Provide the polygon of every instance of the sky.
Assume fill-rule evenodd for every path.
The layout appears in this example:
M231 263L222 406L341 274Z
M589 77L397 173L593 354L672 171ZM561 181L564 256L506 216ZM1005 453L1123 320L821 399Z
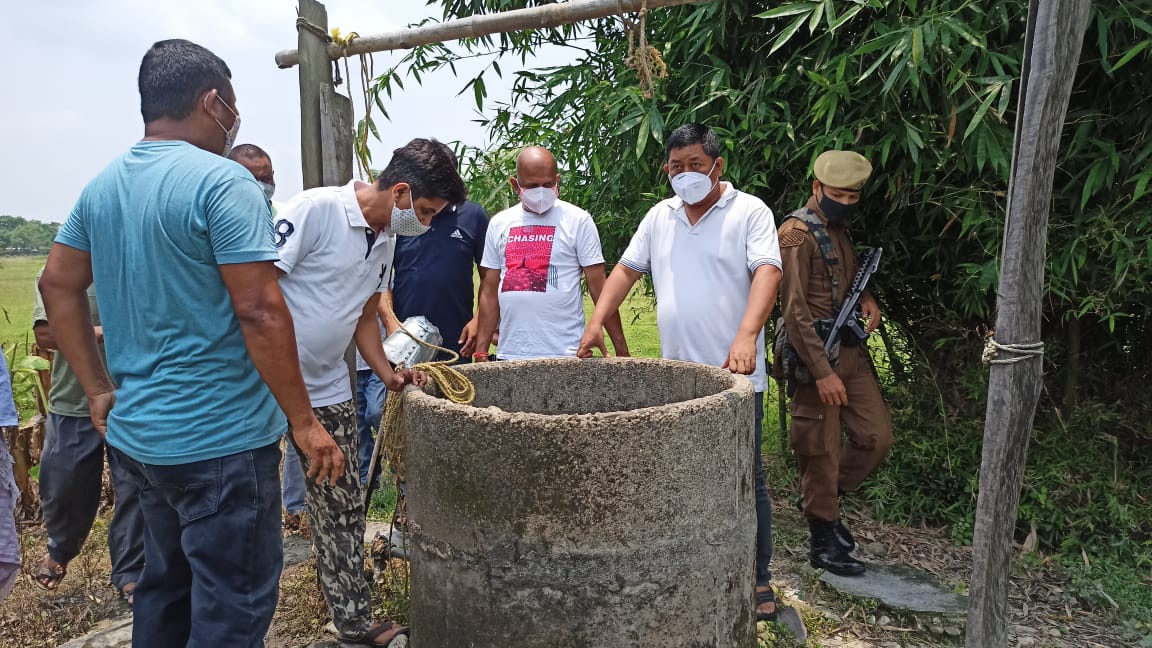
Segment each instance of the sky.
M276 173L277 199L283 200L300 190L298 68L280 70L273 61L276 51L296 48L296 3L292 0L42 0L6 4L4 21L0 22L0 77L6 85L0 109L0 213L62 223L86 182L143 135L136 78L141 58L154 41L182 37L209 48L229 64L243 120L237 143L254 143L270 153ZM423 86L410 82L388 107L393 121L376 120L383 142L373 143L374 164L384 165L390 151L419 136L478 146L486 144L471 91L456 95L483 62L468 59L457 65L459 79L447 71L425 78ZM427 17L441 15L439 6L427 6L424 0L326 0L330 26L366 35L396 30ZM490 101L506 100L517 65L503 61L504 80L486 79ZM377 53L374 66L378 74L400 60L403 53ZM541 51L529 66L564 63L563 52ZM356 59L351 63L358 119L362 114Z

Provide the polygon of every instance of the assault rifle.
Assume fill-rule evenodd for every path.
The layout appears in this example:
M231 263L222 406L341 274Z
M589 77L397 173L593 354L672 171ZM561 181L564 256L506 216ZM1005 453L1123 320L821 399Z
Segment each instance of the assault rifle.
M871 277L878 268L883 248L868 248L861 256L858 270L846 294L841 308L825 340L825 352L831 357L832 351L840 337L841 332L845 327L860 341L866 340L868 335L861 326L857 318L857 313L859 309L859 301Z

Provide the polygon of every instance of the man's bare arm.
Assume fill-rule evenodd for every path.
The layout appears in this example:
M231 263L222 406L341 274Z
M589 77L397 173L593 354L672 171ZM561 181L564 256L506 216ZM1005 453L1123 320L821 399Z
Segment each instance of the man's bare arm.
M295 442L311 461L308 476L318 483L328 482L334 484L344 471L344 455L330 435L315 418L300 368L292 318L278 284L279 273L271 261L220 265L220 272L230 296L249 353L257 370L287 417Z
M615 312L617 316L619 307L642 274L618 262L604 284L596 303L594 311L582 337L577 353L579 357L587 358L592 356L592 350L597 347L603 355L607 355L603 337L603 328L610 315Z
M53 323L50 332L54 345L66 358L90 401L90 412L94 424L101 433L106 432L107 417L114 403L115 387L99 355L96 334L92 326L87 291L93 280L90 253L58 243L52 246L45 269L38 285L49 319Z
M619 305L608 314L604 324L612 341L614 353L620 357L630 356L626 338L623 331L622 322L619 312ZM598 304L606 281L606 276L603 263L583 268L589 293L594 305Z
M475 349L475 353L487 353L499 321L499 299L498 294L500 279L500 271L495 269L490 269L481 276L481 282L479 299L477 331Z
M764 354L764 349L757 347L756 343L776 301L781 275L779 268L769 264L764 264L755 269L749 292L747 306L735 338L731 344L729 355L723 366L735 373L750 375L756 370L758 358Z

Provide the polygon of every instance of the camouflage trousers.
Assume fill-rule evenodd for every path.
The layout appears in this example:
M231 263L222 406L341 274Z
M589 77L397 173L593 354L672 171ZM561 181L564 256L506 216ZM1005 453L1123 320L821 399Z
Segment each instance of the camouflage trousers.
M371 626L371 592L364 570L364 549L365 515L358 465L358 431L354 401L313 408L314 414L320 423L331 435L343 452L345 463L344 473L335 485L317 483L311 478L306 479L307 499L314 553L316 557L320 586L333 618L333 623L342 637L355 638L363 636ZM297 452L306 474L309 469L309 461L303 452Z

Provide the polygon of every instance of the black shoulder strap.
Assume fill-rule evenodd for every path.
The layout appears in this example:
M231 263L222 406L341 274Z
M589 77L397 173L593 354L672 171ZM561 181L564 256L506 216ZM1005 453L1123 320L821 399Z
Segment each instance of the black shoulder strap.
M819 216L805 206L789 214L784 220L796 219L805 223L815 239L826 266L832 287L832 300L833 312L839 312L838 294L839 282L832 268L840 262L834 244L830 238L824 225Z

